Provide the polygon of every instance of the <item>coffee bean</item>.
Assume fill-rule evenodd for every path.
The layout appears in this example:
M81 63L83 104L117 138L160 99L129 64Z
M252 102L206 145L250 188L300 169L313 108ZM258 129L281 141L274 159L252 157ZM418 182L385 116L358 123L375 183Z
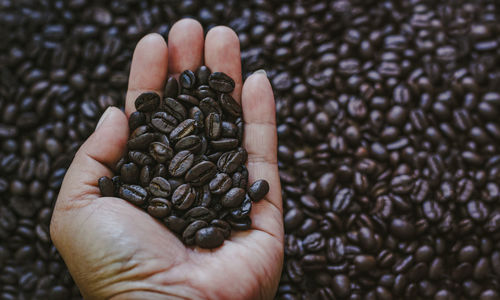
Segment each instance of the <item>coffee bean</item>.
M155 177L150 181L148 190L151 195L158 197L166 198L166 197L170 196L171 192L171 187L169 181L162 177Z
M240 142L236 139L232 138L224 138L217 140L213 140L209 142L210 146L212 147L214 151L228 151L234 149L238 146Z
M195 239L196 241L196 245L202 248L212 249L215 248L219 247L224 241L224 237L222 231L216 227L211 226L200 229L196 233Z
M222 125L220 115L215 113L210 113L205 119L205 133L208 139L211 140L216 140L220 137L221 133Z
M232 188L222 196L221 200L221 204L225 207L236 207L240 205L243 201L245 197L245 193L244 189L240 188Z
M207 222L201 220L197 220L192 223L183 231L182 236L183 241L188 245L194 245L195 243L195 239L197 231L208 226Z
M111 179L109 177L105 176L104 176L99 179L98 183L101 194L106 197L113 197L115 188L113 183Z
M131 162L124 164L121 168L121 178L123 182L132 184L136 182L138 178L139 174L139 170L138 166L135 163Z
M224 173L219 173L210 181L209 185L210 191L214 194L219 195L217 194L222 194L228 191L232 186L232 182L231 177Z
M138 206L142 205L145 201L147 197L147 191L143 188L137 185L122 185L119 189L118 196L128 201L133 204Z
M170 115L165 112L157 112L152 115L151 124L151 126L161 132L166 134L170 134L176 127L178 125L178 121L174 116Z
M172 159L169 165L168 169L170 174L175 177L183 176L191 167L193 165L194 159L194 155L185 149L184 151L178 152Z
M170 160L173 156L173 150L166 144L164 144L160 142L154 142L149 145L149 153L154 160L159 163L164 163Z
M209 161L203 161L193 166L186 174L185 179L186 181L191 183L194 186L204 185L204 184L209 182L215 175L217 173L217 169L216 165Z
M192 188L190 184L182 184L175 190L172 196L172 204L173 202L175 208L182 210L185 210L189 208L194 202L196 198L196 193L194 189L195 188Z
M266 196L269 191L269 185L267 181L263 180L257 180L250 186L247 192L251 199L256 202L262 199Z
M181 122L186 119L187 115L187 111L184 106L174 99L173 98L165 97L167 98L163 98L162 102L160 104L160 110L165 112L169 115L173 116L178 122Z
M165 97L169 98L173 98L177 97L179 89L177 79L176 81L175 77L169 77L165 85L164 94Z
M221 104L222 109L230 115L234 117L238 117L241 116L242 110L241 106L236 101L231 95L227 94L221 94L219 98L220 106Z
M158 94L154 92L146 92L141 94L140 94L136 100L135 101L135 106L137 110L137 111L144 112L150 112L156 109L158 106L160 102L160 98Z
M166 218L165 219L165 223L168 228L174 232L178 234L181 234L188 225L187 221L183 218L172 215L171 215Z
M394 219L393 219L390 225L391 233L396 237L403 240L410 239L414 236L415 232L415 230L414 225L404 219L396 218Z
M335 195L335 197L332 206L332 210L337 213L341 213L345 211L351 204L353 193L352 189L345 188L341 190Z
M210 75L208 79L208 83L210 87L218 92L223 93L228 93L232 92L235 86L235 84L234 80L224 73L222 72L215 72Z
M199 104L199 100L195 97L190 95L184 94L180 94L182 95L178 95L176 99L181 103L186 105L189 106L198 106Z
M162 218L167 217L170 213L172 209L172 203L166 199L162 198L153 198L149 201L148 205L147 210L150 215L157 218Z
M233 151L227 152L221 155L217 162L217 166L219 170L220 171L225 173L230 174L234 173L239 167L241 165L246 161L246 151L242 150L243 151Z
M188 89L192 89L195 87L196 81L196 77L193 71L189 70L186 70L182 72L179 77L179 82L182 88Z
M132 131L133 131L140 126L145 125L146 123L146 117L145 113L138 111L136 111L132 113L129 118L129 130Z
M134 163L139 166L150 165L154 162L153 157L139 151L129 151L128 154L129 159Z

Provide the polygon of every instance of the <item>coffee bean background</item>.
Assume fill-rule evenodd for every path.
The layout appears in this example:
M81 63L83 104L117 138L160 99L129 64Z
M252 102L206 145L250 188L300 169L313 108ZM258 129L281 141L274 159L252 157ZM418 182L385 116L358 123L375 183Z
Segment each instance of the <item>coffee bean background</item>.
M0 8L0 299L81 299L78 291L50 239L48 231L51 211L66 170L78 146L91 134L100 115L110 105L123 106L132 52L137 41L146 33L158 32L166 37L172 23L185 16L195 17L207 30L220 23L232 27L240 37L244 75L264 67L274 87L277 104L280 176L283 188L286 257L277 299L499 299L500 289L500 112L500 13L497 1L417 1L327 0L279 1L192 1L108 1L72 0L56 1L2 0ZM222 132L238 129L223 126Z

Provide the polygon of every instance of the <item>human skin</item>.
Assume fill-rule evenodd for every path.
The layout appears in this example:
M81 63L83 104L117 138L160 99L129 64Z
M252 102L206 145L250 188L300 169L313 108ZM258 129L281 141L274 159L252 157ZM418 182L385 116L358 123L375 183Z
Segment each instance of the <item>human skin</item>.
M272 299L276 292L283 264L283 241L282 202L277 163L277 143L274 96L265 72L255 72L242 84L239 41L232 29L221 26L211 29L204 38L202 26L192 19L182 19L171 28L167 44L159 34L148 34L137 44L133 57L124 113L117 108L109 108L103 115L94 132L80 148L66 174L53 213L50 229L51 237L69 269L83 296L88 299ZM266 198L254 204L251 212L252 226L249 231L235 232L219 248L211 250L187 247L163 225L143 211L119 198L100 196L97 180L103 176L112 176L112 168L124 153L129 132L127 118L135 110L134 101L138 95L146 91L154 91L161 95L167 76L177 76L185 69L194 70L204 63L213 71L225 72L235 80L236 86L232 95L242 106L245 124L243 145L248 152L249 183L262 178L270 183L270 191Z

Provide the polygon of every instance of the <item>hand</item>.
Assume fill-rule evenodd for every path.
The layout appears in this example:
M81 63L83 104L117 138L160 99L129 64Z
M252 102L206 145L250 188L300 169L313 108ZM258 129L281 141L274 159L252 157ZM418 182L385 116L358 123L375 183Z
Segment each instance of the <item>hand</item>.
M146 35L138 44L134 52L124 115L118 108L109 108L102 116L95 131L80 148L66 174L55 206L51 224L51 237L85 299L163 299L167 298L212 299L270 299L274 297L280 277L283 261L283 230L281 192L277 164L277 143L274 98L270 84L264 72L253 74L242 84L239 43L236 33L226 27L215 27L208 32L205 42L201 25L194 20L184 19L172 26L168 39L168 46L159 34ZM249 182L265 178L271 186L266 199L254 204L251 214L252 227L249 231L235 232L219 249L209 250L187 247L162 224L138 208L119 198L101 197L96 181L103 176L112 176L112 168L123 154L129 133L127 118L134 110L134 101L138 95L146 91L154 91L161 95L167 76L176 76L185 69L194 70L203 63L213 71L223 71L235 80L236 86L232 96L241 102L245 119L244 146L248 152Z

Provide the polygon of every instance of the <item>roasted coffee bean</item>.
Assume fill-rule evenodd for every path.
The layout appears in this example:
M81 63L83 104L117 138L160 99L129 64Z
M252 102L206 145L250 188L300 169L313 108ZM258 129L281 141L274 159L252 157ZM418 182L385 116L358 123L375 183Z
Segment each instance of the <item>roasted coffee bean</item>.
M230 138L222 138L218 140L213 140L209 142L210 145L214 151L227 151L235 149L239 144L239 143L238 139Z
M195 120L191 119L187 119L183 121L177 126L177 127L172 130L169 136L170 140L174 141L175 142L182 138L183 138L192 134L196 132L196 127Z
M193 71L189 70L186 70L182 72L179 77L179 82L182 88L187 89L192 89L195 87L196 81L196 77Z
M141 94L140 94L136 100L135 101L135 106L137 110L137 111L144 112L150 112L155 110L158 106L160 102L160 98L158 94L154 92L146 92Z
M211 113L215 113L220 115L222 114L222 110L219 104L211 97L206 97L200 101L200 103L199 107L205 116L207 116Z
M195 73L197 82L201 85L205 85L208 84L208 80L211 73L211 71L207 66L203 65L197 69Z
M189 106L198 106L199 104L199 100L195 97L190 95L184 94L180 94L182 95L178 95L176 99L181 103L186 105Z
M200 152L201 149L202 151L202 139L199 137L195 135L190 135L181 139L176 143L174 148L176 152L179 152L184 150L188 150L192 153L196 153Z
M171 187L169 181L162 177L155 177L150 181L149 185L148 190L151 195L158 197L165 198L171 195Z
M209 161L203 161L193 166L186 174L185 179L186 181L191 183L193 186L197 186L202 185L209 182L213 178L217 172L217 168L216 165Z
M229 224L235 229L238 230L248 230L251 226L251 220L249 216L237 219L231 219L233 218L228 219Z
M121 168L121 173L120 173L122 181L126 183L130 183L131 184L136 183L139 175L139 169L138 167L135 163L131 162L124 164Z
M201 220L197 220L192 223L183 231L182 236L183 241L188 245L194 245L195 241L195 238L197 231L208 226L207 222Z
M262 199L266 196L269 191L269 185L267 181L263 180L257 180L250 186L247 192L251 199L256 202Z
M145 125L146 123L146 117L145 113L138 111L136 111L132 113L129 118L129 130L132 131L133 131L140 126Z
M179 88L178 85L178 83L175 77L169 77L165 85L164 94L164 96L169 98L173 98L177 97Z
M205 119L205 133L208 139L211 140L215 140L219 138L221 134L222 128L222 121L220 115L215 113L210 113Z
M187 211L183 216L183 218L188 221L189 224L195 220L202 220L208 222L212 221L216 216L215 212L205 207L195 207Z
M187 150L183 150L183 151L177 153L172 159L169 165L168 169L170 174L175 177L183 176L191 167L193 165L194 159L194 155L188 151Z
M246 152L247 151L244 150L240 151L233 151L227 152L221 155L217 162L217 166L219 170L220 171L225 173L230 174L234 173L239 167L241 165L246 162Z
M210 75L208 79L208 83L210 87L218 92L223 93L228 93L232 92L235 86L235 84L234 80L224 73L222 72L215 72Z
M184 106L174 99L172 98L167 97L165 98L164 98L160 105L160 110L165 112L169 115L173 116L178 122L181 122L186 119L187 115L187 111Z
M232 188L222 196L221 200L221 204L225 207L236 207L240 205L243 201L245 198L245 190L241 188Z
M175 208L182 210L185 210L192 206L196 198L196 192L194 188L189 184L182 184L175 190L172 196L172 204L173 202Z
M224 241L224 236L221 230L218 227L210 226L201 229L197 231L195 237L196 245L202 248L212 249L221 246Z
M169 229L178 234L181 234L188 225L187 221L183 218L172 215L171 215L166 218L165 219L165 224Z
M337 213L341 213L345 211L351 204L352 199L353 195L353 191L351 189L345 188L341 190L335 195L335 196L334 200L332 204L332 210Z
M221 106L222 109L228 114L236 118L241 116L242 110L240 104L236 102L236 101L231 95L227 94L221 94L219 98L219 102Z
M231 227L229 223L223 220L217 219L215 219L210 222L211 225L220 229L224 237L225 238L229 238L229 237L231 234Z
M101 194L102 195L106 197L110 197L114 196L114 192L115 188L113 182L109 177L105 176L104 176L100 178L99 179L98 183Z
M139 206L145 203L146 199L148 195L146 190L140 186L136 185L122 185L119 189L118 196L126 200L135 205Z
M170 160L173 156L173 151L170 147L169 145L161 143L162 142L154 142L149 145L149 153L154 160L159 163L164 163Z
M149 148L150 143L154 142L156 138L155 134L151 133L145 133L140 135L139 135L131 139L127 142L127 145L130 150L144 150Z
M210 181L209 185L210 191L214 194L219 195L224 193L228 191L232 186L232 182L231 177L224 173L219 173Z
M157 112L152 115L151 122L151 126L162 133L169 134L176 128L178 124L178 120L172 115L169 114L165 112Z
M163 218L167 217L170 213L172 209L172 203L168 200L164 198L153 198L149 201L148 205L147 210L150 215L157 218Z
M248 217L251 211L252 205L252 203L251 199L247 196L245 196L245 198L242 203L240 207L234 208L236 209L231 210L231 217L234 219L242 219Z
M129 151L128 154L129 159L134 163L139 166L151 165L154 162L153 157L139 151Z

